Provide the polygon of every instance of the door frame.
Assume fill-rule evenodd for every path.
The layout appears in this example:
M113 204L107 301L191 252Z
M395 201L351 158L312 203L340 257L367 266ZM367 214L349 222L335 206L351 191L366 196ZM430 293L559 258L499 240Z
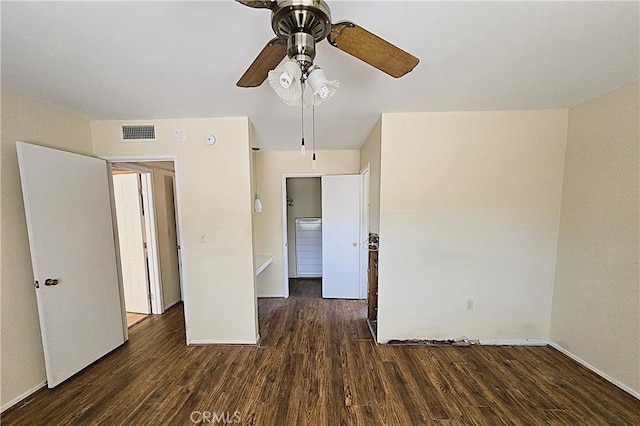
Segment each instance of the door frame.
M186 289L186 275L184 265L186 256L185 254L186 248L184 243L183 220L180 184L180 177L178 159L177 155L127 155L111 156L98 156L109 163L131 163L142 162L165 161L172 161L174 164L174 200L176 207L176 221L178 244L180 247L179 253L180 257L179 262L180 288L184 310L185 336L187 346L190 341L190 329L187 321L189 309L188 292ZM123 321L126 327L126 313L124 313ZM119 283L122 291L122 282ZM124 311L124 300L123 302L123 313Z
M119 162L113 162L107 161L111 171L115 167L137 173L141 179L142 189L141 193L145 214L143 215L144 221L144 232L147 243L148 278L149 280L149 292L151 296L151 314L164 314L164 309L162 283L162 278L160 272L160 261L157 232L155 202L153 194L154 190L153 183L153 169L135 164L119 164ZM117 219L113 220L117 229Z
M368 161L366 165L360 172L361 178L361 196L360 241L360 247L361 251L360 260L360 297L367 300L368 288L368 244L370 225L370 211L369 207L370 203L370 164ZM365 180L368 180L367 188L368 192L366 199L369 205L365 205ZM367 228L365 231L365 223Z
M320 178L326 174L324 173L284 173L282 176L282 190L281 194L282 212L283 246L283 283L284 289L283 293L285 298L289 298L289 282L288 239L288 223L287 219L288 215L287 200L287 193L286 182L288 178Z

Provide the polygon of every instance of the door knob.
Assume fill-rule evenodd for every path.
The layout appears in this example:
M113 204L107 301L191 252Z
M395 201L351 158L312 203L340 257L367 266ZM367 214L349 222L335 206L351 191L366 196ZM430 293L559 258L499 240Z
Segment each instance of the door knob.
M357 243L355 241L353 244L353 247L357 247Z
M45 281L45 286L54 286L58 285L59 281L60 280L56 279L47 278Z

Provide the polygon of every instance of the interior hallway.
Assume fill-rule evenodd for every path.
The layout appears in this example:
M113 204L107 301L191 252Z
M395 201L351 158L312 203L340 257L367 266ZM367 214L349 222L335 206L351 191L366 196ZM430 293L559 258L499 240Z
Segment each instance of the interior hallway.
M131 330L128 343L53 390L42 389L1 416L2 425L103 424L113 425L156 424L187 425L198 424L204 411L233 417L237 411L242 424L265 425L293 425L382 424L403 425L432 423L465 424L640 424L640 402L549 347L463 347L375 346L366 325L364 301L294 297L287 299L259 299L260 325L263 336L261 346L185 346L182 303L169 310L165 315L151 316Z

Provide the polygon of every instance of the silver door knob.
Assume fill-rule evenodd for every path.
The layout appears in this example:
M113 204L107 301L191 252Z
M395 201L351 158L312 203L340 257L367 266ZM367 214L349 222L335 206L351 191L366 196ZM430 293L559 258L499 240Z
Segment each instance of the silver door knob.
M353 243L353 247L357 247L358 244L355 242Z

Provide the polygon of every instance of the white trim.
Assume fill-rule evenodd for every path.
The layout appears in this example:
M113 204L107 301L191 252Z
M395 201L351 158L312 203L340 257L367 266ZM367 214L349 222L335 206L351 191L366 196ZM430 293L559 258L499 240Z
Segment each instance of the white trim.
M0 412L4 412L10 408L16 405L37 391L46 386L46 380L33 387L28 390L5 404L0 408Z
M283 173L282 178L281 199L282 207L282 218L283 240L283 269L284 273L283 288L283 297L288 298L289 296L289 274L288 231L287 195L286 182L287 176Z
M257 276L267 268L274 260L274 256L269 256L265 259L254 259L254 263L257 260L262 260L262 262L258 267L255 272L255 276Z
M258 293L257 298L284 298L288 297L283 294L279 293L273 293L269 294L259 294Z
M140 155L114 155L98 156L97 158L103 159L109 162L135 162L158 161L174 161L174 166L176 166L177 160L177 155Z
M548 343L548 341L540 339L479 339L481 345L492 346L546 346Z
M367 205L365 207L365 180L368 179L369 181L368 193L366 199L370 202L370 164L368 161L366 165L360 172L361 179L360 192L360 248L359 264L360 274L360 299L368 299L368 244L370 225L370 213ZM367 230L363 229L366 221Z
M128 342L128 324L126 312L124 288L122 273L120 248L118 231L117 226L117 215L115 205L115 194L113 178L113 171L112 164L107 161L105 161L108 177L107 175L112 221L112 226L117 269L118 288L120 299L122 322L124 341Z
M281 199L282 207L283 237L283 281L284 295L274 296L257 296L260 297L282 297L289 298L289 281L288 242L287 200L286 182L287 178L322 177L324 173L282 173L282 180Z
M249 341L251 340L211 340L206 339L202 340L191 340L188 345L250 345L254 346L257 345L257 340Z
M149 240L148 243L149 272L151 280L151 286L150 291L152 295L152 313L157 314L164 314L162 280L160 265L159 245L157 233L157 226L156 209L154 197L154 174L152 168L149 172L141 173L142 187L142 197L145 204L145 231Z
M634 397L640 400L640 392L636 391L630 387L626 385L620 381L610 376L602 371L566 349L560 345L552 341L549 341L548 344L552 347L593 372Z

